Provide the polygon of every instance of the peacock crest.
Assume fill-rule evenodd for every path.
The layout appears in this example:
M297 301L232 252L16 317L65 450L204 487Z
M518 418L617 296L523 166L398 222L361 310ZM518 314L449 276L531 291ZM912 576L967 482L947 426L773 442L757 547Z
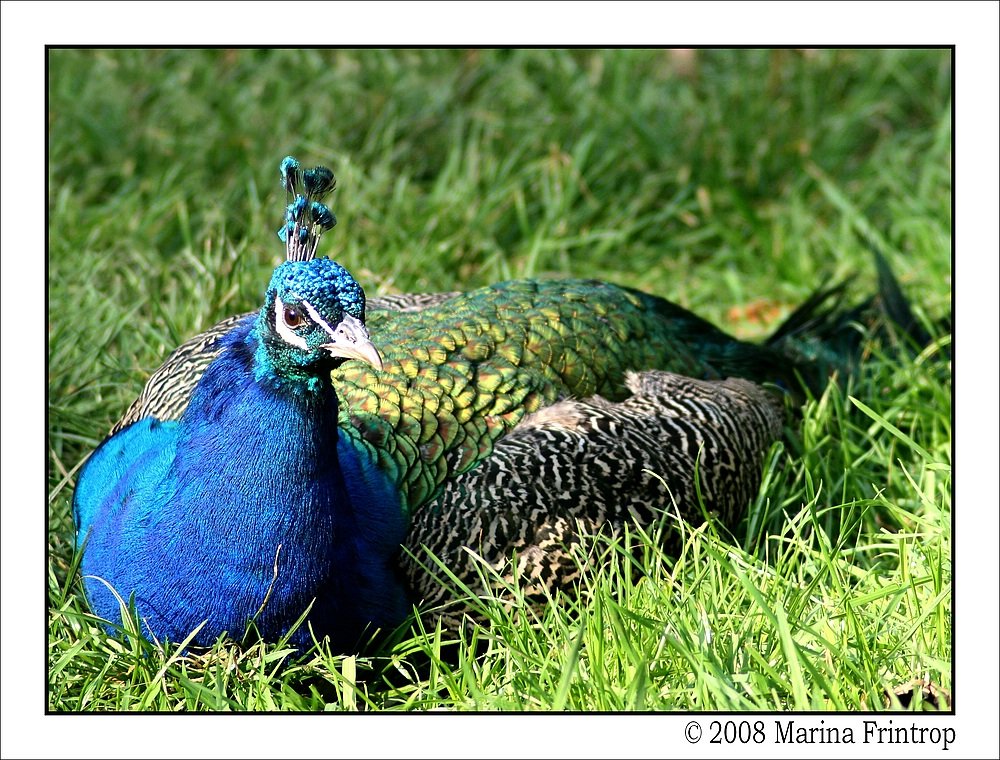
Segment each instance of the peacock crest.
M286 207L284 223L277 232L279 238L286 246L287 261L309 261L315 257L320 237L338 223L328 206L320 201L336 188L336 179L332 171L326 167L318 166L304 171L293 156L286 156L281 162L279 168L281 185L285 189L289 202Z

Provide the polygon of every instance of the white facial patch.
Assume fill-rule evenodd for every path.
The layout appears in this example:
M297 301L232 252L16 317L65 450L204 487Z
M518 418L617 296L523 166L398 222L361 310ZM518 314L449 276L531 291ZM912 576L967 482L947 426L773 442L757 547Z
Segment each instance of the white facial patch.
M337 335L334 330L317 312L308 301L303 300L301 303L305 308L313 322L323 328L329 335L333 336Z
M284 313L285 305L280 296L275 296L275 325L278 335L288 344L304 350L308 350L308 346L305 338L297 334L285 324L283 313ZM310 307L309 312L315 313Z

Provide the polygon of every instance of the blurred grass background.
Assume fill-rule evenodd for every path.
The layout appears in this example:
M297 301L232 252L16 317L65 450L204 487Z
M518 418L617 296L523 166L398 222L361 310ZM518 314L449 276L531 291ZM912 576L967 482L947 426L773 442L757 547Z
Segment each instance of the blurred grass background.
M951 315L952 68L950 50L169 50L51 49L48 54L49 390L50 703L60 709L167 705L166 688L146 700L110 697L115 682L99 662L110 645L86 619L72 580L72 526L69 507L75 470L170 349L223 316L257 307L271 270L284 254L275 236L284 196L277 183L277 164L285 154L332 167L339 181L331 203L340 223L323 241L324 251L353 271L369 294L465 289L512 277L571 275L607 279L668 297L741 337L763 337L819 284L855 272L858 299L874 288L873 262L858 233L879 240L920 317L929 322ZM909 530L932 524L939 588L950 551L950 364L933 365L929 354L911 363L886 361L867 383L852 390L876 415L866 416L839 391L805 418L798 463L760 499L755 529L782 532L784 507L817 502L817 485L865 514L859 531L875 540L884 525ZM937 594L934 609L904 620L933 621L934 668L946 681L950 654L950 599ZM400 702L412 707L453 704L425 684ZM894 582L901 557L871 560L876 585ZM813 702L776 693L748 705L808 706ZM308 707L283 680L275 707ZM672 688L702 694L692 705L724 697L679 681ZM887 421L904 435L872 443ZM219 685L224 705L246 709L262 703L230 699ZM886 678L884 668L861 678L868 690ZM902 449L913 455L916 469L897 468ZM823 524L855 525L830 509ZM203 695L177 705L218 706ZM508 699L478 707L539 705ZM867 510L880 499L904 510ZM558 700L539 703L567 707L568 684Z

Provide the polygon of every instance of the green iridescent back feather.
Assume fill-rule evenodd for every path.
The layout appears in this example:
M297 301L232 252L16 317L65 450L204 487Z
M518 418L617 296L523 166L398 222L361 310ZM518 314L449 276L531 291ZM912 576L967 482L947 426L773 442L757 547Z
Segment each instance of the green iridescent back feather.
M431 498L450 474L465 472L492 453L494 443L529 414L563 397L586 398L598 394L612 401L626 398L625 371L657 368L695 377L717 377L734 373L725 365L742 362L745 354L759 354L762 348L740 343L686 311L644 294L596 281L513 281L458 295L445 303L413 312L369 310L368 328L386 366L379 372L360 362L348 362L332 373L341 403L341 431L355 440L403 490L403 504L412 509Z

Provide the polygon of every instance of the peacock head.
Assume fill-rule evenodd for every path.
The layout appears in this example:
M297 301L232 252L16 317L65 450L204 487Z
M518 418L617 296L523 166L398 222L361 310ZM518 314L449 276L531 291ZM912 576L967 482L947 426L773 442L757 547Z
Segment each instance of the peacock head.
M320 199L335 187L333 173L323 167L302 171L294 157L285 157L280 167L282 185L294 199L286 206L285 222L277 233L286 246L286 259L273 273L255 330L257 340L256 371L258 378L289 382L306 389L317 390L333 368L350 359L361 360L378 369L382 368L381 357L372 343L365 324L365 296L362 288L345 268L330 259L315 257L320 236L337 223L336 219Z

